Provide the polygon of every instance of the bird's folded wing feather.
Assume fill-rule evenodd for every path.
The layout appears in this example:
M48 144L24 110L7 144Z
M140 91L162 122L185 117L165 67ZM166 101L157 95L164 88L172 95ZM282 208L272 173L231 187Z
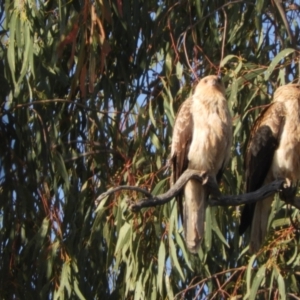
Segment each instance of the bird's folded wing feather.
M187 169L188 165L188 154L192 138L193 130L193 121L191 112L191 108L193 99L192 96L185 101L183 103L179 109L178 113L176 117L174 126L173 131L173 137L171 147L171 155L170 160L172 167L172 174L171 178L173 185L183 172ZM179 203L181 216L182 216L182 193L177 198Z
M278 146L281 132L284 124L284 107L282 103L273 103L263 111L257 119L251 131L247 148L245 160L246 180L246 192L251 192L256 190L262 186L270 169L272 162L274 153ZM251 224L255 208L255 203L251 204L246 204L241 215L241 221L239 229L239 233L242 234Z

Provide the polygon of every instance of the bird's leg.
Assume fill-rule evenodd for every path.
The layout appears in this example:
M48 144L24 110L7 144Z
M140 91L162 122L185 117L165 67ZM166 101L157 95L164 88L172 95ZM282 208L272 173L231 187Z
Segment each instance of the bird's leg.
M292 182L289 178L285 178L285 183L283 185L284 188L290 188L292 184Z
M282 199L288 203L294 203L295 200L299 181L293 182L287 178L286 177L285 182L283 185L283 189L279 194L281 199ZM292 215L293 214L289 213L290 220L293 227L298 231L299 231L299 224L298 220L293 220ZM289 212L290 210L290 205L287 205L287 208Z
M294 199L296 194L298 185L298 181L294 182L288 178L285 178L285 183L283 184L283 188L280 192L279 194L280 198L289 203L293 202Z
M201 172L202 181L202 185L204 185L207 187L209 194L215 197L219 197L221 196L221 192L220 192L218 184L215 176L211 175L204 171Z

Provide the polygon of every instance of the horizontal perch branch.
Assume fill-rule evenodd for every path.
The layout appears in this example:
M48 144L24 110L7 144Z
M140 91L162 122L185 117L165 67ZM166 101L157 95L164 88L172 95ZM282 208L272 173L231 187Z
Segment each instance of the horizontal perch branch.
M142 199L137 202L129 202L129 208L133 211L137 211L145 207L150 207L164 204L170 201L174 197L178 195L188 180L193 179L197 180L203 185L209 186L210 191L214 196L219 197L221 196L221 192L220 192L217 184L212 177L209 177L205 172L201 172L191 169L187 169L178 179L174 185L172 185L170 189L165 193L161 194L157 196L152 196L152 198Z
M151 207L164 204L168 202L180 193L187 181L191 179L198 180L200 184L204 185L208 188L211 195L208 204L212 206L236 206L247 203L253 203L264 199L278 192L279 192L284 201L300 209L300 198L294 197L295 187L285 188L283 179L276 180L268 184L253 192L239 195L222 195L214 178L209 176L204 172L200 172L196 170L187 169L170 189L166 193L154 196L146 190L138 187L128 186L120 186L110 190L100 195L95 201L96 207L101 200L111 194L121 190L133 190L145 194L147 198L144 198L137 202L128 201L129 207L132 211L138 211L143 208L147 207Z

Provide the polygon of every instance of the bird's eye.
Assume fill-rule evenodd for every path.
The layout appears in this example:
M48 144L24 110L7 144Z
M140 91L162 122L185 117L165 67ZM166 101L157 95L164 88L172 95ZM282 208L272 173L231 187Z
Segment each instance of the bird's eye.
M204 83L207 83L207 79L204 79Z

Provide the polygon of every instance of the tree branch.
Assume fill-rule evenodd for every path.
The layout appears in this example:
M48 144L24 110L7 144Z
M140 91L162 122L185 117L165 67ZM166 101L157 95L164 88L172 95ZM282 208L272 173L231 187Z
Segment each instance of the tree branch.
M208 187L210 191L215 197L221 197L221 192L220 192L217 184L213 178L208 176L205 172L200 172L196 170L187 169L178 179L175 184L171 186L171 187L166 193L150 197L152 198L142 199L138 202L128 201L129 207L132 211L138 211L142 208L146 207L150 207L164 204L170 201L174 197L178 195L188 180L193 179L197 180L204 185Z
M284 181L283 179L279 179L265 185L256 191L244 194L236 195L225 195L218 198L211 197L209 200L208 204L212 206L236 206L247 203L254 203L262 200L282 190Z
M97 207L102 200L106 197L112 194L121 190L130 190L140 192L144 194L149 198L151 198L153 197L151 193L146 190L139 187L132 186L122 185L107 191L106 192L99 195L94 202L96 207Z
M296 191L295 187L284 187L284 179L279 179L272 182L251 193L236 195L222 195L214 178L209 176L204 172L200 172L196 170L187 169L167 192L156 196L151 195L147 190L138 187L128 186L120 186L110 190L100 195L95 201L95 205L98 206L101 200L115 192L126 189L127 190L133 190L145 194L147 198L144 198L137 202L128 201L128 205L131 210L135 212L147 207L152 207L165 204L178 195L181 191L188 180L193 179L199 181L199 183L206 186L209 190L211 196L208 202L209 206L236 206L247 203L253 203L264 199L279 192L283 201L294 206L300 210L300 198L294 196Z

